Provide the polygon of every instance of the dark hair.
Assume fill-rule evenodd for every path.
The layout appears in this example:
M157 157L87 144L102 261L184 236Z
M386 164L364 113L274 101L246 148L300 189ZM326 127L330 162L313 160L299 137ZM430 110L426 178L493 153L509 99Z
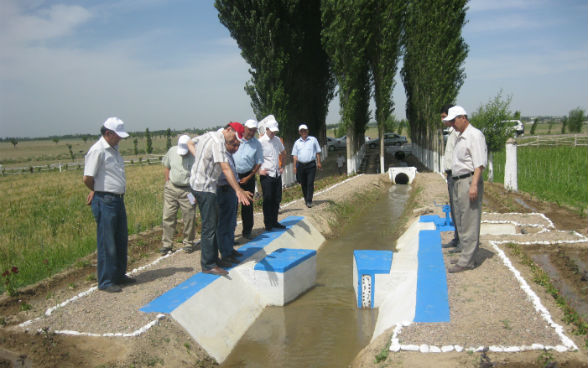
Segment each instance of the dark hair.
M108 129L103 126L101 126L100 131L101 135L104 136L105 134L109 129Z
M441 109L440 113L443 113L448 114L448 110L453 107L455 106L452 104L445 104L447 105L443 105Z

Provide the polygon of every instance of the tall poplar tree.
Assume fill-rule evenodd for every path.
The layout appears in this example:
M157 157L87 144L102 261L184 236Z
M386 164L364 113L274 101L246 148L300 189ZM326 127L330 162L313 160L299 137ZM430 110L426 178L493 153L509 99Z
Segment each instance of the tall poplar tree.
M378 135L380 139L380 171L384 173L384 142L383 135L387 123L393 120L394 103L392 98L392 94L395 84L395 78L400 51L400 44L406 5L406 0L372 0L368 7L371 11L368 24L371 35L367 53L372 74L374 97L376 109L375 116L378 127Z
M312 133L326 140L326 118L329 101L333 98L334 80L330 72L329 60L320 43L321 19L320 0L215 0L215 6L218 10L221 23L226 26L241 49L241 54L250 67L251 80L246 84L245 89L251 99L251 104L256 117L260 119L272 113L280 123L281 134L288 145L298 138L297 126L303 122L308 125Z
M369 106L370 96L370 67L367 56L367 48L370 42L370 31L366 25L371 15L371 0L322 0L322 9L323 29L322 36L324 46L332 61L333 68L337 81L343 123L347 131L347 155L348 159L353 155L364 141L364 132L370 116Z
M465 21L467 0L409 0L407 5L406 22L403 44L404 48L404 61L401 74L406 93L406 115L410 124L410 134L412 141L424 148L432 150L439 150L441 124L438 111L445 104L454 102L465 79L464 62L468 52L468 47L461 34Z

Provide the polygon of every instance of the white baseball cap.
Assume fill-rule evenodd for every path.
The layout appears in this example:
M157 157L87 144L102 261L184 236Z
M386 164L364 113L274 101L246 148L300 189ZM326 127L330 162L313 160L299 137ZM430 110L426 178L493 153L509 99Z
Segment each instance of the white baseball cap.
M299 124L298 131L304 130L308 130L308 126L305 124L301 124L300 126Z
M244 126L248 128L255 129L257 129L258 125L257 121L253 119L249 119L245 122Z
M447 117L444 118L443 121L450 121L454 120L457 116L467 115L466 111L463 107L459 106L454 106L454 107L449 108Z
M179 137L178 142L177 153L182 156L188 153L188 144L187 144L190 139L191 138L187 135L183 135Z
M274 120L273 122L270 122L266 124L266 128L273 132L278 132L279 130L279 126L277 122L277 121Z
M105 121L103 125L105 128L115 132L120 138L126 138L130 135L124 130L124 122L120 119L116 117L110 117Z

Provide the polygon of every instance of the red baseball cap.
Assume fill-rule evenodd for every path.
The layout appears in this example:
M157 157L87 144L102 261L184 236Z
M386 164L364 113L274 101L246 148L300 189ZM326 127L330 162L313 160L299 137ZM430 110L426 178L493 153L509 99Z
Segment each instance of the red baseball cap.
M237 122L232 122L228 124L228 125L235 130L237 134L237 138L241 141L243 139L244 129L243 125L241 123Z

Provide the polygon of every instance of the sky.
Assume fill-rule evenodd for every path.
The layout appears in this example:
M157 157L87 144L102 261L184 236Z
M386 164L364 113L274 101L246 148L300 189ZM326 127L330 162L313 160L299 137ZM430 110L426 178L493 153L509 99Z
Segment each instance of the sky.
M127 131L207 128L255 117L243 87L250 78L248 65L242 58L238 47L228 31L220 22L212 0L103 0L99 1L79 0L0 0L0 137L42 137L71 134L98 134L99 128L108 117L116 116L124 120ZM470 0L463 35L470 51L465 63L466 79L456 101L472 113L499 93L512 98L511 109L520 111L523 116L551 115L562 116L577 107L588 110L588 3L584 0ZM405 119L405 97L402 83L398 75L393 97L397 119ZM327 124L334 124L340 121L338 98L330 104Z

